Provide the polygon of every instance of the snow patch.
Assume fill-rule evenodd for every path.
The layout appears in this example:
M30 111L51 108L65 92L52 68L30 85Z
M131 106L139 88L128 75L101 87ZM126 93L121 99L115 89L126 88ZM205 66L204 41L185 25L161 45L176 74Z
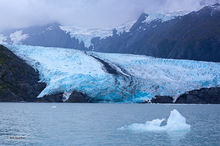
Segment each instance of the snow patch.
M15 32L10 34L10 38L13 44L21 44L23 40L27 39L29 37L28 34L23 34L23 31L21 30L19 31L15 31Z
M117 30L117 34L119 35L125 32L129 32L132 26L135 24L136 20L135 21L131 21L124 24L120 25L115 28Z
M175 109L170 112L170 115L167 121L167 124L163 126L161 126L162 122L166 120L164 119L156 119L151 121L147 121L147 122L143 124L139 123L135 123L130 125L119 128L119 130L127 130L137 132L164 132L162 131L171 132L181 132L190 131L190 125L186 123L186 119Z
M180 11L180 12L164 13L149 13L147 17L146 15L146 19L143 21L141 22L144 23L148 24L151 23L153 21L158 20L162 22L165 22L173 19L179 16L183 16L187 14L189 12Z
M2 34L0 34L0 44L7 44L7 37Z

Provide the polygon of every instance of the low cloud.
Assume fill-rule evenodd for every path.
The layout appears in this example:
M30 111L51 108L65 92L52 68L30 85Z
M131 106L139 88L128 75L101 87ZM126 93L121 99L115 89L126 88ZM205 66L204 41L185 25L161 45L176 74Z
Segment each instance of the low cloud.
M151 12L149 13L158 12L188 11L196 10L200 8L205 5L220 2L220 0L61 0L0 0L0 8L1 12L0 15L1 20L0 27L0 31L11 28L16 28L25 27L33 25L41 25L46 24L52 22L58 22L65 25L73 25L85 27L110 27L129 21L136 19L143 12Z

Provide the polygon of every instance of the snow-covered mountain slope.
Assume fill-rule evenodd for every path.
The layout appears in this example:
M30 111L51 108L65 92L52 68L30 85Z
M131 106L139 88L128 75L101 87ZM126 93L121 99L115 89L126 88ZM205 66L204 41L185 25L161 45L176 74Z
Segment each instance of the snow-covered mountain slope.
M73 39L74 38L75 38L79 40L79 41L84 43L85 47L89 48L92 44L91 40L96 37L100 37L98 38L102 39L113 35L113 31L114 29L116 30L118 35L119 35L124 32L128 32L135 22L136 21L132 21L112 28L86 28L71 26L60 26L61 29L67 33L69 33Z
M119 35L125 32L129 32L132 27L137 21L138 20L134 20L111 28L84 28L72 26L60 26L61 29L67 33L69 33L73 39L74 38L75 38L84 43L85 47L90 48L88 47L92 46L92 39L98 37L101 39L105 39L105 38L113 36L113 30L116 30L116 34ZM190 12L186 12L180 11L181 12L165 13L147 13L145 19L141 22L144 23L148 24L151 23L153 21L158 20L162 22L165 22L173 19L179 16L182 16Z
M161 58L184 59L196 60L203 61L207 61L220 62L220 53L219 49L220 44L219 39L220 41L220 17L219 4L214 4L216 5L208 6L203 8L198 11L192 12L188 14L183 16L178 16L184 14L184 12L176 17L175 15L171 15L167 17L163 15L150 15L143 13L132 27L129 32L125 33L122 35L117 35L103 39L93 39L93 44L95 51L99 52L112 53L120 53L137 54L157 57Z
M69 33L73 39L74 38L75 38L79 40L79 41L84 43L85 47L89 48L91 46L91 42L92 38L96 37L105 38L112 35L112 29L92 29L82 28L71 26L60 26L61 29L67 33Z
M141 22L149 24L150 23L153 21L158 20L162 22L164 22L174 19L179 16L183 16L191 12L183 11L178 11L180 12L165 13L147 13L145 20Z
M88 48L93 45L92 44L91 40L97 37L101 39L108 37L113 35L114 30L116 30L118 35L119 35L125 32L128 32L133 25L136 21L137 20L133 21L130 21L120 25L110 28L86 28L74 26L65 26L57 23L53 23L42 26L35 26L31 27L12 30L7 31L0 34L0 44L12 44L16 45L17 44L21 45L22 44L27 45L54 46L62 46L68 48L72 47L76 47L78 45L83 44L84 46L80 46L76 49L83 50L86 48ZM57 37L60 41L56 43L54 43ZM47 41L43 38L47 36Z
M0 34L0 44L19 44L50 47L55 47L74 48L80 50L93 50L101 52L112 52L144 54L150 55L153 54L158 54L156 53L146 53L146 51L150 52L153 47L159 48L158 47L163 46L164 42L157 42L163 35L174 33L171 36L181 36L179 31L175 32L172 29L177 27L185 28L183 32L191 32L190 28L186 28L186 26L194 26L195 22L190 22L193 20L198 19L199 24L203 24L204 20L204 15L199 16L199 18L192 18L188 15L186 21L183 17L191 11L178 11L174 12L160 12L150 13L146 12L141 14L137 20L125 22L125 23L108 28L86 28L74 26L65 26L58 23L53 23L41 26L33 26L31 27L12 30L5 31ZM216 4L208 7L213 10L207 13L210 13L209 17L215 15L219 9L219 6ZM218 26L218 19L204 21ZM205 29L199 26L195 28L197 28L199 33ZM176 43L172 42L176 40L179 42L179 38L175 38L177 39L172 39L171 45ZM150 39L155 36L157 39ZM161 35L157 36L157 31ZM200 36L197 36L193 38L200 38ZM183 27L182 23L189 23L183 25ZM185 21L182 22L182 18ZM199 22L200 19L203 22ZM160 57L162 56L154 55ZM167 39L170 40L170 37ZM151 40L148 42L147 40Z
M176 96L180 94L194 89L198 89L204 87L211 87L220 86L220 63L203 62L183 60L163 59L155 58L144 56L124 54L113 54L90 52L84 52L77 50L71 49L25 46L8 46L14 53L25 60L33 67L40 72L41 82L46 82L47 86L38 97L42 97L45 95L63 92L66 93L70 93L73 91L78 91L86 94L97 101L105 101L136 102L143 101L158 95L165 95Z
M129 32L132 27L137 21L138 20L133 20L135 21L130 21L126 22L123 24L108 28L86 28L74 26L65 26L60 24L54 23L48 24L44 26L35 26L27 28L23 28L11 31L8 31L11 33L6 33L0 34L0 43L5 44L15 44L34 45L39 44L41 41L42 46L53 46L50 42L54 39L54 35L50 35L50 33L56 34L56 36L62 36L62 38L78 40L80 42L75 42L78 43L83 43L84 47L88 48L93 46L92 41L93 38L97 38L104 39L113 36L115 30L116 34L120 36L122 34L126 32ZM173 13L154 13L146 14L146 19L142 22L148 24L156 20L160 20L161 22L165 22L169 20L174 19L175 17L184 15L187 12L177 12ZM40 39L40 38L46 36L48 36L48 40L52 39L51 40L51 41L46 42ZM72 45L68 45L65 47L69 47ZM54 45L57 46L63 46L61 45ZM83 49L81 47L79 50Z

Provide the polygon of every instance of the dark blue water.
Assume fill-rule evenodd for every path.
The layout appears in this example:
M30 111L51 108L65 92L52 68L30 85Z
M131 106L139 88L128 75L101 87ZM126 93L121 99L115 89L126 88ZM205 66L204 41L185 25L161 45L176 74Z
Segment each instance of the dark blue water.
M131 146L135 145L139 146L144 145L188 145L216 146L220 145L220 105L152 105L146 104L142 105L138 104L59 104L43 103L39 104L29 103L0 103L0 145L42 145L46 146L67 145L96 145L122 145ZM172 134L165 132L135 132L118 130L120 127L134 123L143 123L159 118L167 118L173 109L177 109L186 119L187 123L191 125L191 130L187 133L178 135L178 133Z

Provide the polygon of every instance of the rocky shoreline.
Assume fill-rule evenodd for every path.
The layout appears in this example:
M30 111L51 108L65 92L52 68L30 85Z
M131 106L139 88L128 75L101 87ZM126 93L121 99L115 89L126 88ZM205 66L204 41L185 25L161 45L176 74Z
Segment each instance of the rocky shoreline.
M39 73L27 64L21 59L8 49L2 45L0 45L0 102L56 102L60 103L64 102L71 103L90 103L101 102L95 100L87 95L86 94L75 91L72 92L68 100L63 99L63 93L58 93L51 95L45 96L41 98L36 98L47 85L39 82ZM179 96L175 101L173 97L165 96L156 96L149 101L143 103L159 103L166 104L164 103L185 104L220 104L220 87L214 87L212 88L204 88L197 90L190 91Z
M182 104L220 104L220 87L214 87L210 88L204 88L196 90L193 90L188 92L181 95L175 100L174 99L174 98L167 96L157 96L149 101L147 102L150 103L165 103Z
M194 90L181 95L182 96L179 96L175 102L175 103L182 104L220 104L220 87L215 87L211 88L203 88L198 90Z

